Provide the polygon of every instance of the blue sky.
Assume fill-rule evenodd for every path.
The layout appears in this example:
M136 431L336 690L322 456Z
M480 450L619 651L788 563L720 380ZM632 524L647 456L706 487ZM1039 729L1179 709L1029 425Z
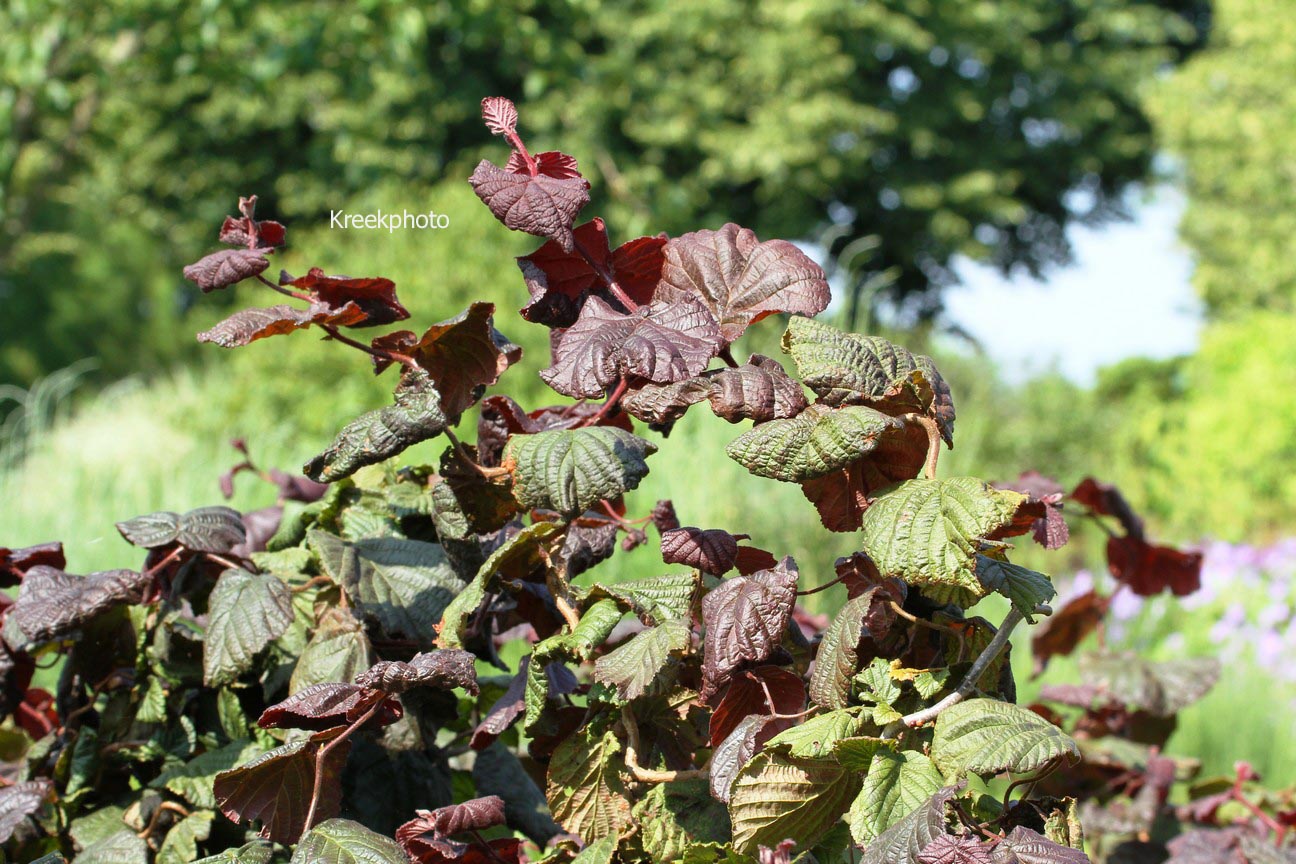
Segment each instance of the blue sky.
M1007 279L994 270L966 260L957 266L964 284L946 293L948 316L977 339L1011 381L1054 367L1079 384L1092 384L1098 368L1131 356L1167 357L1195 350L1201 325L1200 306L1190 285L1191 257L1175 234L1184 204L1181 193L1165 185L1136 202L1133 220L1094 228L1078 227L1069 232L1076 258L1070 266L1054 269L1042 283L1024 274Z

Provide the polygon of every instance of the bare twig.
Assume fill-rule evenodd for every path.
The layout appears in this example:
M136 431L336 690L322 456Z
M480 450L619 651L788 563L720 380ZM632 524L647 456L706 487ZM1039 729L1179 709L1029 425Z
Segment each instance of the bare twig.
M386 700L380 699L339 735L330 741L317 752L311 800L304 826L302 836L309 832L314 823L322 790L325 762L329 753L347 739L376 713L378 709Z
M626 733L626 764L632 775L637 781L645 783L663 783L697 779L707 779L710 773L704 769L665 771L643 768L638 764L639 733L636 721L630 708L627 706L622 709L622 723Z
M923 414L911 413L901 416L902 420L919 424L925 429L928 437L928 449L924 469L924 478L935 479L940 450L942 441L939 428L934 419Z
M1025 616L1017 609L1013 607L1006 616L991 641L976 659L966 675L955 691L933 705L903 717L899 722L910 728L917 727L933 721L941 712L966 699L977 689L976 685L981 676L1006 646L1012 631ZM1036 614L1047 615L1052 613L1052 608L1042 604L1033 609Z

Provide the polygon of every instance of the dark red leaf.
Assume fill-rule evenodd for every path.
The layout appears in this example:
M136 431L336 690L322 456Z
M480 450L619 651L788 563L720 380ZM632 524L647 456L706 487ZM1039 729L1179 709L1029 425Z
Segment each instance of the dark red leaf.
M702 603L703 620L706 631L701 698L707 702L728 681L732 673L745 664L759 663L768 659L780 644L795 602L798 571L791 558L785 558L776 568L726 580L706 595Z
M42 565L59 569L67 567L62 542L51 542L17 549L0 548L0 587L11 587L19 584L27 570L37 565Z
M417 339L411 331L398 331L374 340L373 346L409 355L428 374L441 396L442 408L448 417L455 418L478 400L486 387L494 384L507 369L521 358L522 350L493 327L494 303L474 303L458 316L432 325ZM389 365L389 361L374 358L375 370L380 373Z
M220 242L235 246L240 246L252 249L263 249L281 246L285 243L286 230L282 224L274 221L256 221L246 217L240 218L226 217L219 234Z
M770 717L752 714L739 721L733 732L714 748L710 763L709 782L712 795L721 802L728 803L733 782L740 770L775 733L766 731L765 727L773 722Z
M753 232L730 222L718 231L702 230L670 239L664 249L665 261L655 299L669 301L692 297L702 300L720 325L725 343L736 341L750 324L770 314L784 312L814 316L827 307L831 294L823 270L791 242L774 240L761 243Z
M533 156L537 173L556 179L569 179L581 177L577 161L573 156L557 151L544 151ZM530 173L524 157L515 150L510 156L506 164L506 170L513 173L522 174Z
M1090 864L1090 860L1085 853L1072 847L1060 845L1031 829L1018 825L1002 840L994 847L994 860L1000 864Z
M672 501L664 499L657 501L650 515L650 519L659 532L663 533L681 527Z
M241 518L246 534L245 540L230 549L230 553L241 558L250 558L253 553L265 550L269 541L277 532L282 520L283 506L273 506L246 512Z
M380 277L368 277L328 276L319 268L311 268L306 275L295 279L285 272L280 273L279 284L306 292L313 298L312 307L318 306L339 315L350 304L355 304L364 315L359 321L345 326L373 326L384 325L409 318L409 312L397 299L393 281Z
M565 565L568 578L573 578L589 570L614 554L620 527L618 523L594 513L587 513L585 518L572 523L568 530L558 556Z
M742 720L751 715L792 715L803 711L806 701L806 686L799 675L777 666L762 666L734 674L720 696L710 719L709 736L711 746L717 746L734 731ZM762 734L767 740L779 732L795 725L796 720L774 719L764 727ZM772 706L766 696L766 690L773 701Z
M164 510L116 523L116 527L126 540L137 547L152 549L177 544L189 550L219 554L227 553L246 539L246 531L240 512L224 506L212 506L193 509L181 515Z
M764 846L758 846L758 864L791 864L796 846L796 840L786 839L779 842L776 847L772 848Z
M674 530L663 532L661 536L661 547L663 562L670 564L680 564L698 569L714 575L721 575L734 567L738 551L738 539L727 532L719 529L702 529L694 527L682 527Z
M1048 549L1061 548L1069 540L1069 528L1063 514L1063 500L1066 496L1063 487L1054 480L1034 471L1022 472L1017 480L1011 483L1001 483L993 484L998 488L1008 489L1026 494L1034 501L1043 505L1045 509L1044 515L1032 522L1032 533L1036 542Z
M892 484L917 477L926 461L927 439L924 431L916 424L905 424L882 435L876 447L867 455L841 469L801 484L803 494L817 508L823 526L834 532L851 532L861 528L863 515L876 492Z
M836 575L847 589L848 599L853 599L866 593L876 586L891 600L903 605L909 588L904 581L898 578L884 578L872 560L866 553L858 552L848 557L837 558L834 565Z
M54 801L55 793L53 782L44 778L30 781L13 783L0 789L0 843L8 842L17 827L27 818L36 814L48 803Z
M505 824L504 801L498 795L474 799L440 808L434 811L418 810L417 817L396 829L396 839L412 860L421 864L447 864L451 862L482 861L503 861L514 862L519 860L520 841L513 839L489 841L490 849L481 848L484 842L475 836L478 831ZM452 835L466 833L474 835L467 841L454 840Z
M269 267L269 261L261 250L247 249L227 249L212 253L183 269L183 277L196 284L204 293L224 288L261 273Z
M390 694L398 694L417 687L431 687L443 689L462 688L475 696L478 692L475 669L475 657L471 652L455 649L443 649L416 654L410 661L381 661L355 679L358 685L375 689Z
M750 419L759 423L773 419L794 417L806 408L807 402L801 385L789 377L778 362L761 355L752 355L748 363L735 368L724 368L705 372L701 376L670 384L640 384L622 399L621 406L634 416L650 423L667 423L682 417L689 406L708 399L715 414L732 423Z
M317 752L343 731L340 727L315 733L308 739L278 747L263 754L243 765L216 775L213 787L215 798L222 813L237 825L258 820L262 822L260 836L285 845L296 843L303 831L313 794ZM351 745L349 738L329 750L324 762L316 819L320 821L336 817L340 810L342 789L341 776Z
M226 348L242 347L261 339L287 334L316 325L338 327L357 326L366 321L366 314L357 304L349 303L339 309L314 304L305 309L285 304L240 310L197 336L198 341Z
M8 616L31 643L38 643L68 636L108 609L121 604L140 603L153 584L153 576L123 569L96 573L83 577L75 576L53 567L37 565L27 571L16 602L9 610Z
M735 567L740 575L750 575L758 571L774 569L777 565L777 560L772 553L760 548L748 546L739 546L735 562Z
M941 834L923 848L916 858L916 864L992 864L990 847L971 834L956 836L948 834Z
M258 720L260 728L293 728L311 730L321 730L351 725L376 705L381 705L366 725L373 727L389 725L404 715L400 701L391 698L383 691L357 684L339 683L320 683L308 687L265 709Z
M1110 605L1110 597L1090 591L1072 599L1051 616L1043 620L1033 631L1031 648L1035 661L1035 674L1039 674L1053 656L1069 656L1083 639L1095 630L1106 614Z
M28 688L14 710L14 721L33 741L39 741L59 725L59 718L53 695L44 689L36 688Z
M631 376L657 383L680 381L700 374L723 346L715 320L703 305L694 298L688 297L667 303L655 302L630 314L619 313L597 297L591 297L584 306L576 323L561 334L554 348L554 364L539 374L557 392L574 397L598 397L623 377Z
M566 251L574 250L573 224L576 216L589 201L589 183L578 175L559 178L540 173L533 174L502 169L484 159L474 171L469 181L477 195L503 224L511 229L553 239Z
M574 229L574 243L593 259L602 272L596 271L583 255L565 249L556 241L547 242L532 254L517 259L532 300L520 312L527 320L553 327L569 327L575 322L587 297L597 296L606 301L619 304L605 282L603 273L611 276L621 290L637 304L649 304L660 276L665 236L637 238L612 251L603 219L597 218Z
M1111 516L1117 519L1128 535L1142 539L1144 531L1143 521L1133 510L1118 489L1113 485L1100 482L1091 477L1085 477L1073 490L1070 497L1099 515Z
M508 135L516 132L518 120L518 114L515 104L510 100L504 97L495 96L484 98L481 103L482 117L489 131L495 135Z
M531 659L529 654L522 658L518 672L512 679L503 695L496 701L474 730L470 742L470 747L475 750L482 750L489 746L521 717L525 711L525 695L528 667Z
M1146 597L1155 595L1168 588L1177 596L1185 596L1198 590L1201 586L1202 553L1184 552L1170 547L1154 545L1136 537L1109 537L1107 545L1108 568L1116 580L1129 586L1135 594Z

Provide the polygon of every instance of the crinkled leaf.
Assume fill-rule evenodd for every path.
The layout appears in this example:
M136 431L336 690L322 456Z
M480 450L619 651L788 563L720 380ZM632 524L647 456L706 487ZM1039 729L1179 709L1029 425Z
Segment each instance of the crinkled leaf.
M751 714L741 720L729 735L714 747L709 768L709 785L712 794L717 800L728 803L733 782L744 765L753 757L764 741L771 737L771 733L765 733L765 727L773 720L768 715Z
M198 341L226 348L242 347L261 339L287 334L316 325L327 327L353 327L368 323L364 311L356 304L350 303L336 309L318 304L303 308L282 304L240 310L197 336Z
M903 423L869 407L853 406L837 409L816 402L794 418L772 420L758 425L726 446L726 453L755 475L788 482L803 483L844 468L878 448L888 434L904 438Z
M477 452L479 462L486 467L497 466L509 436L517 434L532 434L544 431L573 428L594 418L592 425L613 426L633 433L633 426L629 417L624 412L600 413L603 406L597 403L581 402L543 408L527 413L513 400L506 396L492 396L482 400L478 428Z
M230 849L217 855L200 859L193 864L269 864L273 853L273 847L265 841L254 841L236 849Z
M287 585L278 577L262 573L255 574L239 568L230 568L223 572L212 591L209 602L208 624L203 642L204 685L213 687L232 682L250 668L256 656L286 631L293 620L292 597Z
M560 179L538 172L532 175L523 170L519 173L502 169L483 159L468 179L477 195L503 224L510 229L553 239L565 252L574 250L573 224L577 215L589 201L589 183L578 175Z
M409 318L409 311L397 300L394 282L382 277L329 276L319 268L311 268L305 276L294 279L285 272L280 275L279 284L308 293L312 299L312 307L335 310L339 313L348 306L353 306L361 311L361 320L352 326L373 326L389 324Z
M978 479L968 477L945 479L913 479L878 497L864 515L862 530L863 551L869 555L883 574L897 577L924 588L925 593L957 592L973 599L986 593L976 571L979 542L1011 524L1026 496L1015 492L994 489Z
M185 267L183 271L184 277L198 286L204 293L224 288L261 273L269 267L269 261L262 250L244 249L226 249L209 254L198 261Z
M957 836L945 834L938 837L923 849L917 859L917 864L992 864L990 847L971 834Z
M578 835L589 843L620 832L630 824L630 804L626 787L631 775L625 766L621 743L610 729L601 731L588 725L558 745L549 764L546 796L554 818L567 831Z
M213 785L216 775L248 761L263 753L265 748L244 738L233 741L223 747L209 750L181 765L165 770L149 784L153 788L163 788L183 798L194 807L212 809L217 806Z
M44 778L31 781L14 783L0 789L0 843L6 843L12 836L14 831L25 819L38 813L46 803L52 801L54 796L54 787L50 780Z
M614 598L642 619L654 624L661 624L670 620L687 618L700 585L699 573L694 572L668 574L641 579L614 582L609 584L596 583L589 589L592 596L606 596Z
M553 353L553 364L539 374L557 392L574 397L599 397L624 377L641 378L658 384L681 381L700 374L723 345L716 322L700 301L686 298L673 302L656 302L629 313L618 311L598 297L591 297L584 305L577 321L558 336Z
M964 701L947 708L937 717L931 751L932 760L946 776L960 777L968 772L987 775L1008 772L1021 774L1035 771L1052 761L1064 758L1079 759L1077 744L1056 726L1036 713L1016 705L992 699L977 698Z
M504 823L504 800L497 796L485 796L431 810L417 810L416 818L401 825L396 832L396 840L411 858L423 864L458 861L468 854L473 843L455 840L451 835L484 830ZM489 860L494 860L485 849L477 852Z
M867 635L879 640L886 634L897 616L890 604L891 597L877 588L873 588L861 595L850 599L825 631L816 656L815 666L809 689L810 695L816 704L832 709L847 708L851 682L857 671L859 642Z
M842 709L820 714L781 732L770 740L766 746L771 750L780 749L797 758L815 759L830 757L838 741L858 736L865 726L865 720L859 709Z
M690 644L690 631L687 623L681 620L672 620L643 630L621 645L595 660L594 679L599 682L614 687L620 699L633 700L641 696L668 662L671 654L687 650Z
M530 303L520 311L527 320L555 328L569 327L575 322L586 299L591 295L620 305L605 283L602 275L593 268L583 255L564 249L557 241L549 241L533 253L517 259L531 298ZM574 229L575 241L583 251L591 256L602 270L614 279L620 289L636 303L643 305L650 303L660 275L663 260L662 249L666 242L665 236L636 238L611 251L604 220L597 218Z
M502 528L518 514L519 506L512 493L512 477L505 473L486 473L481 471L479 465L468 463L459 449L451 447L442 454L439 477L432 489L433 521L440 539L464 539L472 535L494 532ZM473 445L462 445L470 459L475 455Z
M661 546L663 562L670 564L681 564L715 575L721 575L734 567L738 552L738 539L722 529L703 529L692 527L682 527L661 533Z
M240 766L217 775L212 786L221 812L232 821L243 825L258 819L262 824L259 836L284 844L294 843L303 831L312 795L317 752L342 730L335 729L275 748ZM339 812L341 797L340 775L350 749L350 742L346 741L330 750L324 761L323 783L316 818L330 818ZM307 859L314 864L324 859Z
M668 241L664 250L665 261L656 295L659 300L676 301L689 296L701 299L719 323L726 343L732 343L754 322L770 314L785 312L814 316L828 307L831 292L822 269L792 243L782 240L760 242L752 231L728 222L717 231L705 230L688 233Z
M1090 859L1080 850L1058 844L1031 829L1021 826L1015 826L1005 839L999 842L993 849L993 864L1089 864Z
M494 304L478 302L454 318L431 325L420 338L410 331L398 331L374 340L375 347L398 351L411 357L428 376L441 398L441 409L450 418L456 418L479 399L484 388L494 384L507 369L521 358L522 350L507 339L493 325ZM389 365L387 360L375 358L376 371L380 372Z
M357 678L357 684L392 694L399 694L416 687L431 687L443 689L462 688L474 696L479 692L475 673L475 656L468 651L449 649L418 653L408 661L381 661Z
M663 862L677 862L683 858L687 846L692 842L725 842L729 836L728 815L723 805L709 796L705 782L694 780L681 782L657 784L634 806L633 813L639 828L638 843L649 860Z
M795 359L802 381L829 405L856 404L868 405L890 415L913 413L926 414L934 419L947 445L951 446L955 413L949 388L929 357L915 354L882 338L844 332L818 321L793 317L783 338L783 350Z
M153 583L152 575L128 570L117 570L94 573L84 577L75 576L46 565L36 565L27 571L20 588L17 600L6 615L6 624L16 626L28 643L44 642L67 636L82 628L102 613L115 606L139 603ZM11 630L6 626L6 639L13 647L18 648L10 637Z
M1035 471L1025 471L1020 474L1017 480L1010 483L996 483L997 487L1022 492L1045 507L1044 515L1036 519L1032 525L1032 534L1037 543L1049 549L1060 548L1067 543L1070 534L1068 525L1063 515L1063 500L1066 496L1064 489L1058 482Z
M289 688L290 692L295 693L314 684L332 682L352 683L359 674L374 664L375 658L372 646L360 621L347 610L334 609L326 612L295 665Z
M385 461L415 444L439 435L447 427L447 419L442 409L439 394L424 375L404 380L395 395L395 404L363 414L342 429L328 449L305 464L302 472L317 482L330 483L349 476L362 467Z
M148 864L149 850L145 841L132 830L124 830L102 839L98 840L81 850L74 860L74 864Z
M15 549L11 549L0 547L0 587L12 587L20 583L26 571L39 564L61 570L67 567L62 542L51 542L33 546Z
M188 550L224 554L246 540L246 530L239 512L224 506L211 506L190 510L182 515L170 512L155 512L117 523L117 529L127 541L140 548L154 548L176 543Z
M1150 661L1130 652L1085 654L1080 661L1080 676L1083 684L1097 689L1099 693L1134 710L1147 712L1158 717L1171 717L1202 698L1217 682L1221 673L1220 663L1214 658L1194 658L1164 661Z
M482 99L481 104L482 118L488 130L495 135L508 135L516 132L518 120L518 112L514 103L505 97L493 96Z
M329 819L316 825L298 844L291 860L291 864L408 864L408 859L399 845L390 838L380 835L353 821L342 819Z
M352 684L335 682L312 685L265 709L256 723L262 728L290 728L319 730L348 725L357 721L376 706L380 706L375 714L372 725L387 725L399 719L404 714L400 703L379 690Z
M1045 575L1010 562L978 554L976 564L978 578L987 590L997 592L1008 598L1016 609L1024 615L1029 623L1034 623L1033 613L1036 606L1046 603L1057 594L1051 580Z
M198 843L205 840L209 837L215 813L208 810L199 810L187 815L168 830L155 859L155 864L190 864L198 855Z
M924 805L944 784L941 774L926 755L912 750L897 751L881 750L873 756L859 794L851 806L848 817L852 838L863 847L889 828Z
M961 789L962 785L946 787L938 791L921 806L883 832L865 850L861 864L916 864L917 858L925 848L945 832L945 806Z
M800 484L803 494L817 508L823 526L835 532L853 532L861 527L864 514L877 492L895 483L917 477L926 461L927 437L922 427L906 423L901 429L888 431L867 454L840 469Z
M657 451L656 445L618 428L596 426L570 430L560 430L513 436L504 450L505 464L512 467L515 497L526 508L554 510L570 520L604 499L613 499L636 487L649 470L644 458Z
M794 836L801 845L811 846L838 821L860 789L860 777L832 761L795 759L783 754L766 751L758 754L743 766L732 786L729 803L734 848L741 853L753 854L759 845L776 845L783 839Z
M770 358L755 353L746 364L733 368L728 367L705 372L700 376L669 384L642 384L626 394L621 403L623 410L647 422L662 424L682 417L690 405L709 399L714 414L734 423L749 418L759 423L775 419L794 417L806 408L807 400L800 384L789 377L780 364Z
M701 603L705 628L702 698L706 700L727 681L731 673L745 663L758 663L768 658L779 644L789 621L795 600L798 571L792 559L786 557L777 568L726 580L708 594Z
M308 536L311 547L318 553L323 571L341 585L365 619L376 623L385 638L410 640L423 649L431 646L436 636L435 628L452 601L458 598L465 587L439 544L393 537L378 537L349 542L321 531L311 531Z

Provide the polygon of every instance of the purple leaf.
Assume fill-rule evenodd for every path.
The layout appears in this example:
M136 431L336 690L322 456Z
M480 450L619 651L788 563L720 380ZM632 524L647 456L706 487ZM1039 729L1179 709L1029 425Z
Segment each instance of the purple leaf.
M154 582L152 575L123 569L96 573L83 577L75 576L49 566L38 565L27 571L16 602L9 610L8 615L30 642L44 642L70 635L113 606L140 603Z
M1090 864L1090 859L1082 851L1056 843L1031 829L1018 825L1008 835L993 848L993 864Z
M257 721L261 728L289 728L321 730L350 725L376 705L383 703L368 725L382 726L391 724L403 715L403 710L398 700L390 699L385 692L364 685L331 682L312 685L267 708Z
M992 864L990 848L971 835L956 835L942 834L925 847L917 856L917 864Z
M700 374L722 346L716 322L700 302L690 297L668 303L656 302L631 314L620 313L598 298L593 296L585 305L577 322L563 333L554 349L554 364L541 372L541 377L558 392L573 397L596 398L623 377L632 376L658 383L679 381Z
M484 159L476 168L469 180L477 195L503 224L511 229L553 239L566 251L574 250L573 223L577 215L589 201L589 182L579 177L560 179L541 174L516 173L502 169Z
M655 299L669 301L688 296L701 299L721 326L722 335L728 344L736 340L750 324L770 314L784 312L813 316L824 310L830 299L830 289L822 269L792 243L782 240L759 242L754 232L729 222L718 231L702 230L671 239L664 249L665 261Z
M514 103L505 97L494 96L485 98L481 101L482 118L491 134L504 136L516 132L518 120L518 112Z
M286 304L240 310L197 336L198 341L226 348L242 347L261 339L288 334L315 325L341 327L358 325L366 320L365 313L353 302L337 309L316 304L304 309Z
M784 558L777 568L726 580L708 594L702 602L703 619L706 630L701 698L708 702L737 668L748 663L759 663L767 659L779 645L790 618L796 595L797 569L791 558Z
M195 283L204 293L224 288L261 273L269 267L269 261L264 255L262 251L250 249L228 249L215 252L184 268L183 274L186 279Z
M31 781L14 783L0 789L0 843L8 842L15 830L25 819L38 813L46 803L54 799L54 786L52 781L42 778Z
M466 650L446 649L415 654L411 661L381 661L357 677L356 682L360 686L372 688L390 694L398 694L417 687L431 687L444 689L461 688L474 695L478 693L475 669L475 656Z
M316 757L320 749L343 730L339 728L316 733L308 739L277 747L236 768L216 774L213 786L216 801L222 813L237 825L258 820L262 822L260 836L282 844L295 844L303 832L314 788ZM341 775L352 743L347 739L331 749L324 760L321 787L316 816L319 821L335 817L340 809L342 790Z

